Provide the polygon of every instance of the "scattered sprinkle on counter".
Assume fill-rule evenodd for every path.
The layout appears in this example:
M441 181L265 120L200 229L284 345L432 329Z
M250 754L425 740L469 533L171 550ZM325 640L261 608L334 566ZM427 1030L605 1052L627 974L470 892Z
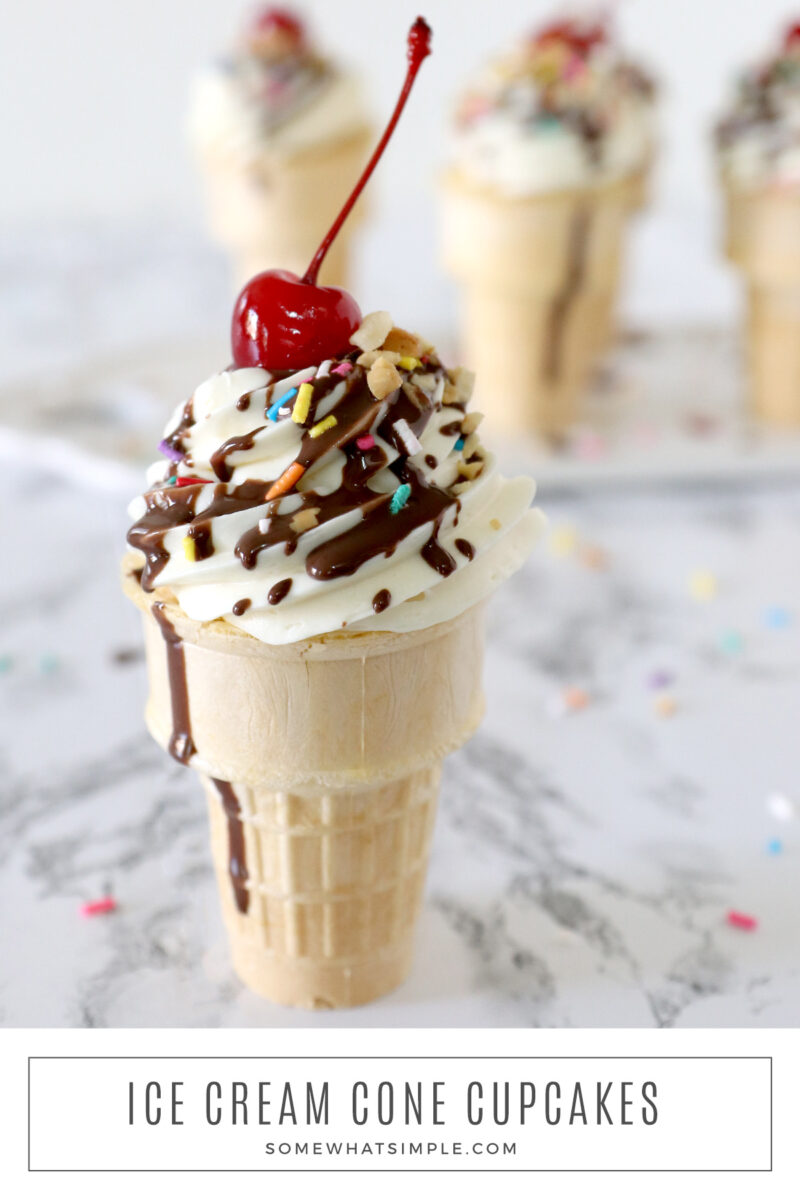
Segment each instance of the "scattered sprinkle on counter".
M106 896L100 899L84 903L81 908L81 914L85 917L91 917L108 914L116 910L117 905L115 899L110 896Z
M602 547L590 544L587 544L580 547L578 554L579 559L582 564L589 569L597 571L602 571L607 569L609 562L609 558L608 554Z
M795 806L793 802L786 794L779 792L773 792L767 797L766 806L768 813L777 820L785 822L793 820L795 816Z
M767 842L766 849L768 855L773 856L780 855L783 851L783 843L780 838L774 837Z
M547 703L547 712L554 717L562 717L570 713L578 712L589 705L591 697L585 689L573 686L564 689L550 698Z
M772 605L765 610L763 616L763 621L766 628L774 630L783 630L791 626L793 622L793 617L791 612L787 608L777 605Z
M748 932L756 930L758 926L758 922L757 918L749 914L736 910L729 910L726 916L726 923L733 928Z
M554 529L550 535L549 546L551 552L558 556L564 557L573 553L577 545L577 534L574 528L570 526L561 526Z
M10 672L13 666L13 659L11 655L7 654L2 654L0 657L0 674L6 674Z
M731 655L737 655L744 649L744 640L741 633L736 630L726 630L720 635L719 642L720 649L725 653Z
M674 675L669 671L662 669L657 669L648 676L647 683L648 687L654 690L661 690L670 687L674 681Z
M692 597L699 601L705 601L713 599L717 595L718 586L717 577L708 569L697 569L690 574L689 581L689 591Z
M675 715L678 710L678 704L674 697L670 695L665 694L657 697L654 703L654 708L657 715L663 718L669 718Z
M46 653L40 657L38 666L41 673L45 675L51 675L58 671L60 665L60 661L56 655L51 653Z

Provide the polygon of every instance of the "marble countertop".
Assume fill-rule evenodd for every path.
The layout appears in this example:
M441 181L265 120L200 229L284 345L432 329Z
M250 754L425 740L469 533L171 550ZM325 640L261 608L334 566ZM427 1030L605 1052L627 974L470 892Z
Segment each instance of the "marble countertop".
M800 543L800 489L745 486L546 497L551 538L490 606L487 671L488 716L475 740L447 762L414 974L396 993L365 1009L313 1015L276 1008L240 987L230 968L207 844L205 807L197 782L149 741L141 719L145 684L136 617L118 591L117 564L124 528L123 500L10 467L0 483L6 563L0 601L0 1023L5 1025L132 1026L640 1026L795 1025L800 1011L800 954L796 932L800 878L800 820L779 820L766 806L771 792L799 797L797 721L800 710L800 625L793 622ZM119 901L116 913L87 920L80 906L108 887ZM718 588L714 598L695 599L688 582L697 569L713 572ZM581 710L562 712L563 689L582 688L589 700ZM725 916L732 908L758 917L751 933L728 926ZM654 691L651 676L661 671L674 677L668 692ZM675 714L659 715L655 704L668 694ZM785 606L788 625L767 610Z

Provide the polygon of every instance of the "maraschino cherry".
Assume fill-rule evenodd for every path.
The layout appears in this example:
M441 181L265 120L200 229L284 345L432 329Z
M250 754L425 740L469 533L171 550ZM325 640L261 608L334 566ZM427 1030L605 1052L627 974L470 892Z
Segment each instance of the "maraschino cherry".
M356 301L343 288L318 286L317 277L326 254L378 163L401 115L422 62L430 52L431 29L422 17L418 17L408 35L408 70L397 104L382 136L360 179L317 251L302 279L290 271L270 270L255 276L242 290L235 305L232 323L232 342L233 360L237 367L259 366L268 370L298 369L343 354L350 348L349 339L361 323L362 316Z
M584 57L596 46L604 43L607 39L607 34L602 22L583 23L573 20L565 20L558 22L554 22L543 29L535 36L534 41L537 46L544 46L552 42L560 42L565 44L576 53Z
M787 29L784 39L784 50L795 49L800 47L800 23L795 23Z
M249 36L257 40L271 38L277 36L290 48L296 52L305 48L306 34L303 22L288 9L279 7L267 7L259 12L252 21L249 30Z

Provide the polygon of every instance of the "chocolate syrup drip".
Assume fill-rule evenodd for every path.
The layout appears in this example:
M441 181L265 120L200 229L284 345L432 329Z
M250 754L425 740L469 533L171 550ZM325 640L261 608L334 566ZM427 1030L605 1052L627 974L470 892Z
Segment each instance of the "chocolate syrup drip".
M382 589L374 595L372 602L372 607L375 613L379 614L385 610L391 603L391 592L387 589Z
M232 437L222 444L211 456L209 461L212 469L218 478L223 482L227 482L231 479L232 469L227 462L228 455L238 452L247 451L253 448L255 437L265 426L262 426L246 434Z
M549 317L544 368L544 378L552 383L559 378L561 366L565 327L570 308L582 284L585 270L590 218L590 211L586 208L578 208L573 215L569 236L567 271L563 288L552 301Z
M187 535L193 540L195 548L195 560L199 561L209 558L214 552L210 520L203 519L202 521L197 521L190 526Z
M292 581L289 577L280 581L271 587L268 596L268 603L271 605L277 605L284 599L291 589Z
M470 561L474 558L475 551L473 546L467 539L461 538L457 538L455 541L455 546L460 553Z
M202 485L190 485L182 487L159 487L145 494L147 509L140 519L129 529L127 541L130 545L144 554L146 560L141 579L143 589L147 592L153 591L156 578L168 561L170 556L163 543L165 534L171 529L191 522L195 515L195 505Z
M191 397L184 406L178 425L175 430L164 439L164 443L173 450L180 454L184 452L182 436L186 431L194 423L193 412L193 397Z
M171 698L172 720L173 728L168 747L170 754L179 762L186 765L196 750L192 739L188 691L186 677L185 654L182 640L165 614L163 602L157 601L152 606L152 613L159 626L166 645L167 664Z
M235 406L238 411L243 412L249 409L253 393L252 392L248 392L239 397L236 402Z
M443 577L449 576L457 567L455 559L438 541L435 532L421 549L421 555L426 562Z
M434 469L438 466L438 461L436 457L432 454L427 454L425 457L425 463L430 469Z
M460 435L462 422L461 420L455 420L439 427L439 432L444 436L450 437L453 436L457 437Z
M213 779L214 784L220 796L227 819L229 856L229 875L237 908L240 913L245 914L249 906L248 872L246 864L246 851L240 803L232 786L229 782Z
M232 608L232 613L237 616L242 616L250 607L253 601L249 598L244 598L235 602Z

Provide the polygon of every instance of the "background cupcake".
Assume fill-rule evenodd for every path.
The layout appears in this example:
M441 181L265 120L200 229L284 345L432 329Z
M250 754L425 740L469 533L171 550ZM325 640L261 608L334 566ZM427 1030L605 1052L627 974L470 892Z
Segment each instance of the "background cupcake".
M507 430L529 429L556 436L575 419L577 397L598 352L610 341L627 218L642 202L653 149L653 84L641 70L621 58L602 22L561 21L545 27L506 56L490 63L463 94L454 114L449 168L444 187L443 248L445 264L462 285L464 354L492 387L490 415Z
M312 45L304 23L288 9L266 8L250 22L232 55L209 66L196 81L190 113L190 134L206 180L211 231L234 257L237 280L242 282L268 265L302 272L326 229L326 215L343 201L368 152L369 124L358 80L320 55ZM358 222L359 213L326 262L326 279L343 284L347 279L353 229Z
M724 192L726 221L725 248L730 260L741 270L747 287L747 335L752 402L758 416L785 427L800 425L800 23L788 28L779 49L741 75L730 110L716 127L716 147L720 178Z

